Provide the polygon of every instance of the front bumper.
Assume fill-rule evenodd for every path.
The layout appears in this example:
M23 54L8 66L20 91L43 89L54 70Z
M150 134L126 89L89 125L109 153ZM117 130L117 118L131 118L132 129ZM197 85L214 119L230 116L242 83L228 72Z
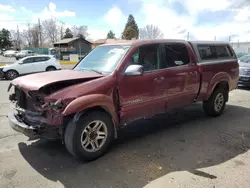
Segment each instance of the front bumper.
M243 86L250 87L250 76L240 76L238 83L238 86L242 86L245 87Z
M29 126L23 122L22 122L16 117L15 113L8 113L9 125L10 125L12 129L25 135L30 138L33 138L38 137L37 133L35 131L37 130L33 127Z
M1 68L0 70L0 78L4 78L5 76L5 74Z

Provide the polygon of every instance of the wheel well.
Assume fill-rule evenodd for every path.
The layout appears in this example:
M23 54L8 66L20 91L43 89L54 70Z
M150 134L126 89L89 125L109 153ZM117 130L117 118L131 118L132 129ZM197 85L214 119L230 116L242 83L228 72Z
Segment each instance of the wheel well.
M229 96L228 95L229 89L229 85L227 81L223 81L218 83L217 84L214 89L213 91L219 88L223 88L227 93L226 103L228 100Z
M19 72L18 71L13 69L10 69L6 71L5 74L10 71L14 71L18 73L19 76Z
M66 129L67 124L68 126L69 121L77 121L81 116L85 114L93 111L97 112L100 111L98 112L103 112L107 114L111 119L113 123L115 135L115 138L117 138L117 131L116 126L113 121L112 115L108 112L109 111L104 108L106 107L100 106L93 106L95 107L91 107L84 110L80 112L66 116L65 118L64 116L64 124L63 129Z
M56 69L56 67L51 65L47 67L46 70L47 72L48 68L52 68Z

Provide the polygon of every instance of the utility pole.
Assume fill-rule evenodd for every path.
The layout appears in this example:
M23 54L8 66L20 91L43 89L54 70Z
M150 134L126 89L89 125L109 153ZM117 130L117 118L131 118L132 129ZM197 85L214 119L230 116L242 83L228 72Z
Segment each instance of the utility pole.
M229 36L229 44L231 41L231 36Z
M41 32L41 29L40 18L38 18L38 22L39 32L39 38L40 44L39 42L39 47L42 47Z
M187 40L189 40L189 31L187 34Z
M214 41L216 41L216 36L214 36Z
M16 48L20 50L20 41L19 30L19 26L17 24L17 35Z

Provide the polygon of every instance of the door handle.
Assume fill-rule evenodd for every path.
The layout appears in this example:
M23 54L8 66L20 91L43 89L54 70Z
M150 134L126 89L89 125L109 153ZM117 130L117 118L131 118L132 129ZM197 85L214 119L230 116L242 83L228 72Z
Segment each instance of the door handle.
M156 82L160 82L164 80L164 77L160 77L158 78L154 78L155 83Z
M189 72L189 75L196 75L197 73L197 71L193 71L195 72Z

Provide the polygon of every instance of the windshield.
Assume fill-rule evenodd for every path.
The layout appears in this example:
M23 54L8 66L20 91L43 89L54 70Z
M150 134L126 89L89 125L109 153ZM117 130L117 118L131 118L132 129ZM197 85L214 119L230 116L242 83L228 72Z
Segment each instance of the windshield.
M131 46L125 45L109 45L107 46L99 46L92 50L88 55L84 57L74 69L75 70L86 70L95 71L101 73L109 73L113 72L130 47Z
M246 63L250 63L250 56L248 56L242 60L240 60L241 62Z
M248 57L250 57L250 55L243 55L245 56L240 56L242 57L238 58L238 60L243 61L244 60Z

